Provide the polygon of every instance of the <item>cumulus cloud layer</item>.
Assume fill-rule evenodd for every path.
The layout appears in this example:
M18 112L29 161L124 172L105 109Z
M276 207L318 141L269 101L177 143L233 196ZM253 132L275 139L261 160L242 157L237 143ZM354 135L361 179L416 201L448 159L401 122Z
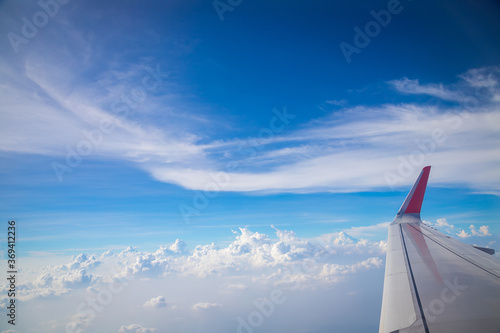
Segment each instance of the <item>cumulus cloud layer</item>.
M91 255L83 254L77 255L67 264L47 266L35 273L34 278L18 285L20 291L18 299L26 304L41 304L57 298L60 305L68 302L73 305L53 314L49 331L55 327L64 328L72 332L97 332L99 323L107 317L106 313L115 309L129 310L149 316L161 316L160 312L168 316L180 316L182 322L186 324L190 316L199 316L194 321L203 321L215 315L222 316L228 311L233 312L244 303L239 297L245 296L251 306L257 289L264 295L258 296L266 300L266 294L277 288L283 291L308 291L329 288L339 283L348 283L350 277L362 272L375 271L382 273L385 242L374 242L355 239L344 232L308 240L299 238L291 231L276 229L273 237L241 227L235 234L235 239L224 248L214 244L197 245L189 252L185 243L178 239L170 246L160 246L156 251L144 252L130 247L118 253L109 251ZM128 317L118 316L116 320L106 320L115 324L114 332L154 332L158 325L154 319L148 326L141 322L119 322ZM26 332L30 331L40 323L25 324ZM123 297L131 297L126 302L116 301ZM3 306L7 300L5 294L2 299ZM182 290L190 290L186 295ZM138 296L134 290L140 291ZM150 311L158 311L157 315Z
M363 236L382 231L386 234L387 222L375 225L354 228L309 239L298 238L294 232L275 228L275 233L270 235L241 228L234 232L234 239L228 245L202 244L190 248L181 239L148 252L129 247L120 252L105 251L99 254L78 254L65 264L47 266L24 276L32 276L18 283L19 292L18 299L28 309L51 309L28 321L20 322L20 328L27 332L51 332L55 330L70 332L98 332L102 330L124 332L146 332L163 331L173 327L175 331L194 331L202 328L208 332L233 331L262 307L278 309L289 319L281 318L278 311L271 321L285 321L288 328L308 324L290 320L307 307L319 313L326 304L336 309L335 315L322 316L317 320L341 320L347 303L357 308L370 304L375 307L369 311L378 312L382 288L386 242L366 240ZM445 219L439 219L430 225L450 234L461 236L456 227ZM470 226L470 237L490 235L488 226ZM364 288L367 283L380 283L379 288ZM3 310L8 299L4 294L0 300ZM1 288L8 287L3 281ZM274 331L269 327L265 331Z

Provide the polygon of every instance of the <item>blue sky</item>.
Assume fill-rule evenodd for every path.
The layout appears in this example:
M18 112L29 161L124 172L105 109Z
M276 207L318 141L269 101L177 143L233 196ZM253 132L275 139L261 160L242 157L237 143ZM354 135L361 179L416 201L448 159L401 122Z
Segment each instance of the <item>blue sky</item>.
M275 263L264 260L268 276L285 263L270 247L288 248L290 261L312 259L302 256L309 246L342 247L319 261L324 265L350 265L349 273L366 267L374 279L382 280L385 255L379 248L386 238L386 223L391 221L422 167L433 165L422 213L423 220L466 242L492 247L499 246L500 180L500 47L499 6L496 2L412 1L271 1L141 1L105 2L72 0L65 2L0 1L0 132L0 175L1 216L18 221L19 251L34 275L26 307L43 304L48 290L61 298L60 305L78 301L85 288L97 288L118 267L127 267L141 256L157 256L160 245L170 247L178 238L184 241L188 250L169 252L185 259L171 259L170 265L195 276L202 274L189 267L196 257L224 256L253 232L247 239L270 239L248 245L253 256L268 251ZM373 316L364 323L352 323L353 331L378 326L379 294L347 285L359 298L370 295ZM343 270L324 266L321 275L307 275L304 290L315 281L329 281L319 287L339 293L338 279L331 277ZM153 314L151 323L107 322L111 331L131 332L162 327ZM202 306L184 305L184 311L228 309L223 300L198 302ZM92 259L82 259L81 254L101 256L109 249L116 255L99 258L104 271L93 271ZM308 333L341 328L326 318L319 327L303 327ZM70 284L65 272L82 266L89 276L76 274ZM204 317L194 317L206 327L229 331L235 328L207 324ZM82 329L92 332L96 324L93 320L80 323ZM233 273L211 268L224 282ZM49 272L53 278L47 285L37 272ZM357 51L346 56L341 46L348 44ZM318 294L310 299L311 304L325 305ZM34 319L25 325L26 332L40 323ZM53 318L57 326L74 317ZM289 302L288 315L301 310ZM218 250L196 251L214 243ZM353 243L364 249L351 256ZM223 322L235 314L218 313ZM56 265L49 269L36 266L44 262ZM295 233L293 237L278 236L285 230ZM251 271L244 283L251 291ZM122 276L140 274L132 268ZM138 250L119 254L131 245ZM159 284L166 271L153 278Z

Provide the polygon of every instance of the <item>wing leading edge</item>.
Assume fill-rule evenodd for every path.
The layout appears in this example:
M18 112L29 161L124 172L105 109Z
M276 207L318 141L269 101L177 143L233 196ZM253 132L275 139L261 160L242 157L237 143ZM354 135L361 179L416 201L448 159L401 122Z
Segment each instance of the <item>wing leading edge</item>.
M421 223L420 212L430 171L430 166L424 168L389 228L385 278L379 333L440 333L485 332L500 333L500 260L478 249L451 238Z

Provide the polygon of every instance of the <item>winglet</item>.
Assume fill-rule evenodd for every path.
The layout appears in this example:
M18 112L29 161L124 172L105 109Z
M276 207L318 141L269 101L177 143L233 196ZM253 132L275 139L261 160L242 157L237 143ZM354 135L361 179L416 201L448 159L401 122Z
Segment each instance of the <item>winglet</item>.
M430 171L431 166L425 166L422 170L417 180L413 186L406 198L397 215L400 216L404 214L410 214L418 216L420 215L421 208L425 192Z

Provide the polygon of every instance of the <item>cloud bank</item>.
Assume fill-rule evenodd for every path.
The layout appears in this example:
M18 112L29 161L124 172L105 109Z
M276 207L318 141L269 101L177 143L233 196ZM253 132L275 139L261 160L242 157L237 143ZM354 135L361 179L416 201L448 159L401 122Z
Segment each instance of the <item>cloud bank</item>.
M274 237L240 227L231 243L224 247L213 244L197 245L191 250L180 240L151 252L135 250L129 247L118 253L108 251L92 255L82 254L75 256L66 264L46 266L30 274L31 278L20 284L18 300L30 308L50 303L57 307L19 323L23 332L65 330L69 332L92 332L101 331L101 323L108 331L127 332L146 332L165 331L167 324L177 326L178 330L188 329L192 323L196 323L220 328L221 323L227 329L236 329L237 324L236 318L251 313L255 302L262 304L274 298L284 300L288 297L320 290L328 291L339 284L349 285L358 274L382 274L386 242L375 242L351 237L344 232L314 239L300 239L291 231L276 229ZM0 300L4 309L7 298L4 294ZM211 317L220 319L211 323ZM295 301L286 306L296 306ZM175 250L181 248L182 254ZM2 288L7 285L2 281Z
M363 237L386 231L387 222L370 226L358 227L309 239L298 238L294 232L273 227L276 233L270 235L241 228L234 232L234 239L223 246L216 244L200 244L191 248L181 240L149 251L128 247L117 253L110 250L90 255L82 253L63 264L45 266L39 269L24 269L24 278L18 286L18 299L26 310L37 314L19 322L19 329L25 332L99 332L103 330L114 332L138 332L202 330L207 332L234 331L262 317L262 321L258 326L264 332L274 332L278 323L287 329L307 327L316 319L321 327L336 327L338 322L348 323L353 332L360 329L355 322L357 317L342 310L372 307L367 312L378 314L381 298L387 241L372 241ZM445 219L427 223L453 236L463 237L464 231L457 228ZM483 238L487 241L492 239L487 225L477 226L471 225L469 237ZM4 309L8 298L4 294L0 299L0 307ZM326 315L321 315L326 303L328 309L337 309ZM378 323L378 315L369 320L375 328ZM307 308L308 318L305 322L301 315ZM2 282L2 289L8 285Z

